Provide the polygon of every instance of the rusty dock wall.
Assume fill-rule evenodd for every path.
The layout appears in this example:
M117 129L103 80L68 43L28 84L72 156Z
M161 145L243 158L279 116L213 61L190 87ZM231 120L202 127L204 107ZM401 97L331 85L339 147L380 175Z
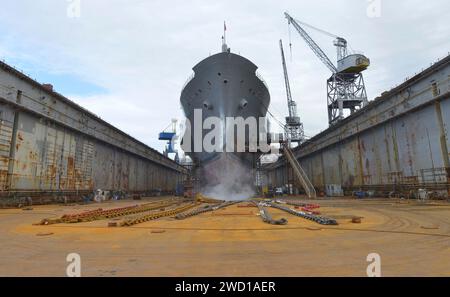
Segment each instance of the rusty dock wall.
M434 192L438 196L448 197L450 186L449 143L450 115L450 55L391 90L385 92L362 109L335 125L322 132L295 149L295 155L318 190L325 191L328 185L334 185L346 192L361 190L372 190L381 194L396 192L411 193L421 188ZM275 163L265 167L269 184L273 186L281 186L294 183L292 171L286 164L286 160L282 158Z
M90 112L49 88L44 86L4 63L0 61L0 199L13 196L42 197L50 197L65 195L79 196L99 189L111 191L122 191L128 193L144 193L173 192L177 184L182 181L186 172L185 168L104 121Z

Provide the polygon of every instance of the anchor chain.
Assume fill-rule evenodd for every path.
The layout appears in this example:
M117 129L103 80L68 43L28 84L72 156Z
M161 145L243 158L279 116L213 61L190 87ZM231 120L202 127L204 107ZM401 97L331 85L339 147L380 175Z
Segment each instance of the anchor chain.
M169 201L167 202L149 203L141 205L136 205L118 208L104 210L100 208L95 210L89 211L84 212L76 214L68 214L56 219L49 219L47 218L42 220L38 225L45 225L63 223L72 223L85 222L104 219L112 218L145 212L166 207L176 204L180 203L182 201Z
M261 202L259 203L255 201L252 202L258 207L260 215L263 221L264 222L269 224L278 225L285 225L288 223L287 219L283 218L282 218L278 220L274 220L271 216L267 210L264 206L267 206L267 204Z
M321 216L305 213L307 212L293 210L293 209L271 202L268 203L271 207L279 209L294 215L300 217L313 221L319 224L326 225L338 225L337 221L333 219Z
M177 219L183 219L204 213L216 210L230 206L234 204L237 204L243 202L241 201L227 201L215 206L207 205L206 207L202 207L189 212L177 214L175 217Z
M120 223L120 226L130 226L141 223L156 219L163 217L175 215L179 213L183 212L196 206L200 204L198 203L193 203L177 208L160 212L148 214L134 218L126 219Z

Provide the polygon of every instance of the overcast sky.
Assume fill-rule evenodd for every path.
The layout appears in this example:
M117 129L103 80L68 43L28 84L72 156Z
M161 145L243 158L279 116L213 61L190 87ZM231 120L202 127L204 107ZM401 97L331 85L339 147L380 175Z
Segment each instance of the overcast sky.
M0 0L0 58L43 83L53 83L55 90L95 113L112 124L147 144L161 151L165 145L157 140L157 134L169 124L172 118L184 118L179 103L180 90L197 62L220 50L224 19L227 24L227 39L232 51L242 55L254 62L269 86L272 113L281 119L287 114L287 110L278 41L281 37L287 47L289 41L288 26L282 12L287 11L297 19L346 38L354 51L361 51L370 58L372 64L365 74L366 86L370 100L447 55L450 50L450 5L448 0L421 1L413 0L397 0L261 1L226 1L80 0L80 14L70 6L79 0ZM292 27L292 60L289 48L285 47L292 89L307 135L311 136L327 128L326 93L326 80L330 74L328 69L316 58ZM336 55L331 38L311 31L312 36L335 63Z

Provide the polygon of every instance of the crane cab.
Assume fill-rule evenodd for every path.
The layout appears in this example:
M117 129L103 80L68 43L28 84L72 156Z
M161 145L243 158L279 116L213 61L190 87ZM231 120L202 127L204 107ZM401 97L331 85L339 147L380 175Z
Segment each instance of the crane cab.
M370 64L370 60L365 56L361 54L352 54L345 57L337 62L337 66L338 73L359 73L367 69Z

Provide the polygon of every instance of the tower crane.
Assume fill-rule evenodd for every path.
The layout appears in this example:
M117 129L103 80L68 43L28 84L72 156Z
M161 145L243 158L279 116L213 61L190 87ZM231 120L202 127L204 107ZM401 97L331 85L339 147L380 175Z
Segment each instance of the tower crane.
M343 38L327 32L292 18L288 13L284 13L289 25L292 25L305 41L314 53L325 65L332 73L331 77L327 81L327 100L329 124L333 125L344 118L344 109L348 109L352 113L368 103L366 90L362 72L367 69L370 64L370 60L365 56L361 54L348 54L347 47L347 41ZM332 42L337 49L337 66L335 66L324 52L302 27L301 25L313 29L336 39Z
M304 134L303 125L300 120L300 118L297 113L297 107L296 103L292 98L290 86L287 69L282 41L281 38L279 42L280 47L285 84L287 100L289 115L286 119L285 131L286 137L289 143L294 142L298 143L302 142L304 138Z

